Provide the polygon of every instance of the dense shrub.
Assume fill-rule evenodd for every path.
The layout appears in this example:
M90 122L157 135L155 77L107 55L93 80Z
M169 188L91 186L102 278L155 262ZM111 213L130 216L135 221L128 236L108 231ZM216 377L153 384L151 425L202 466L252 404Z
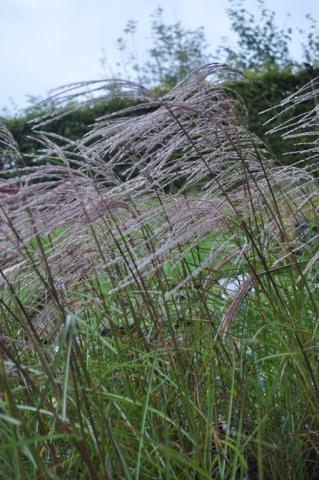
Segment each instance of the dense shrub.
M84 135L88 130L89 126L93 124L95 119L101 116L124 108L133 102L131 100L115 99L111 99L107 101L102 101L80 109L68 114L41 128L41 130L48 131L73 140L77 139ZM29 136L34 136L34 122L39 115L38 108L30 109L24 116L17 116L8 120L4 120L4 122L12 133L18 144L22 153L27 154L35 152L38 147L38 143ZM48 112L44 109L39 113L44 115Z
M306 70L299 71L294 73L288 70L272 70L264 72L247 72L248 82L238 82L232 86L237 93L241 96L247 108L248 112L247 120L249 129L259 137L265 139L267 128L264 124L273 114L272 110L262 115L260 113L267 109L271 109L280 103L282 99L287 97L294 93L304 85L310 81L313 76L319 75L319 68L310 73ZM295 140L282 140L279 135L270 136L267 136L267 145L270 149L275 159L285 164L290 164L296 159L290 155L282 157L283 153L293 150ZM295 106L294 115L304 112L305 104L299 107ZM311 108L311 104L306 106Z

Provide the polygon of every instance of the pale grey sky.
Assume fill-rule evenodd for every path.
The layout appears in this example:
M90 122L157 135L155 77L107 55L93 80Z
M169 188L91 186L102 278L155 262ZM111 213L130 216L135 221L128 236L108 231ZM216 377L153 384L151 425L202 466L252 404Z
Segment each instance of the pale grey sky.
M0 0L0 108L10 105L10 96L19 107L26 107L27 95L45 96L50 89L69 82L101 78L103 72L100 62L104 48L110 65L114 66L119 59L119 54L116 47L116 40L122 33L128 19L138 19L138 30L136 38L139 57L143 60L147 48L151 14L160 6L164 8L164 18L167 23L179 20L188 28L197 28L203 25L212 51L220 44L222 35L231 37L229 20L225 12L229 0ZM306 25L304 19L306 12L319 20L319 0L266 0L267 7L276 11L279 25L285 23L287 11L291 13L290 24L301 27ZM248 11L256 12L257 0L246 0L245 4ZM297 40L294 46L295 54L299 54Z

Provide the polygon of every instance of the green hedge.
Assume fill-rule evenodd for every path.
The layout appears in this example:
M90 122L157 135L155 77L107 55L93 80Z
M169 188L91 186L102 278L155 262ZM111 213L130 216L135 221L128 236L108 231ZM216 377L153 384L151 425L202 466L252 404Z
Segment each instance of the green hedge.
M289 71L270 71L259 73L246 72L247 81L233 83L229 86L242 98L248 110L248 125L250 130L266 141L274 157L279 161L286 164L296 160L293 156L282 157L283 153L293 149L293 141L284 141L278 136L265 136L266 128L263 124L271 114L263 115L258 114L263 110L276 105L284 98L293 93L310 80L309 74L306 70L295 73ZM72 139L80 138L89 128L97 117L116 111L131 104L129 100L112 99L98 103L92 106L81 109L50 124L46 129L62 136ZM28 137L33 135L30 122L36 113L31 111L27 116L10 119L5 122L15 137L22 152L26 154L34 152L37 148L36 142ZM306 107L302 104L300 111ZM314 73L319 75L319 69Z
M290 155L282 157L283 153L294 150L294 140L282 140L279 135L265 135L270 126L264 126L264 123L274 115L271 111L261 115L260 112L275 106L282 100L296 91L311 80L309 73L303 70L295 73L288 71L271 71L260 73L247 72L246 76L249 82L238 82L231 86L242 98L248 110L248 125L249 129L265 141L270 149L275 159L282 163L287 164L296 161L296 157ZM308 105L303 104L296 106L290 115L294 115L304 112L306 108L313 108L313 104L309 103ZM319 75L319 68L314 72L314 76ZM288 119L287 114L283 119Z
M93 123L95 119L102 116L122 109L132 104L131 100L113 99L100 102L80 109L52 122L48 125L40 127L41 131L45 131L52 132L72 140L79 138L85 134ZM40 146L36 140L29 137L37 137L32 129L34 125L33 121L40 115L37 109L28 111L30 112L24 116L16 117L8 120L2 119L9 129L18 143L20 150L23 154L30 154L35 153Z

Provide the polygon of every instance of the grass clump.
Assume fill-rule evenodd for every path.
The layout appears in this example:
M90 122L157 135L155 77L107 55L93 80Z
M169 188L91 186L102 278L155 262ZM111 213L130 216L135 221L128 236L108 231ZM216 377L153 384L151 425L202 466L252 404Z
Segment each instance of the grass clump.
M315 156L317 147L317 111L307 112L292 124L273 128L275 134L296 135L307 127L312 140L303 150L302 166L281 167L274 163L265 145L243 126L244 107L228 95L221 82L235 73L224 66L208 65L189 77L161 99L154 99L147 91L132 83L113 85L112 94L124 95L123 86L143 104L97 120L88 135L76 141L42 135L43 156L54 159L51 165L5 170L0 185L1 216L0 235L0 337L1 424L0 467L3 478L182 479L281 479L313 479L318 478L318 400L319 396L317 259L318 189ZM284 102L282 108L292 108L295 103L308 102L317 91L314 83ZM16 147L7 131L2 130L7 149ZM61 101L70 99L73 90L61 92Z

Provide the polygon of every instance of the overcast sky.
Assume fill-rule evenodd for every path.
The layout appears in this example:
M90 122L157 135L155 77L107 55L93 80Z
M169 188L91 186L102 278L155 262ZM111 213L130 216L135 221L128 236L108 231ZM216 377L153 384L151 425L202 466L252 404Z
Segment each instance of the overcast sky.
M188 28L197 28L204 25L207 39L213 52L221 42L221 37L226 36L231 37L229 20L225 12L229 0L0 0L0 109L5 106L10 106L10 98L20 107L26 106L27 95L45 96L50 89L69 82L101 78L103 71L100 61L104 48L109 64L113 68L119 59L116 43L117 38L121 35L128 19L138 19L138 30L136 38L139 57L143 59L149 43L150 16L159 5L164 8L164 20L168 23L179 20ZM290 24L302 27L306 25L304 18L307 12L319 21L319 0L266 0L266 6L276 11L279 24L287 23L286 13L291 12ZM246 9L256 13L257 0L246 0ZM294 53L298 55L298 45L297 40L294 45Z

